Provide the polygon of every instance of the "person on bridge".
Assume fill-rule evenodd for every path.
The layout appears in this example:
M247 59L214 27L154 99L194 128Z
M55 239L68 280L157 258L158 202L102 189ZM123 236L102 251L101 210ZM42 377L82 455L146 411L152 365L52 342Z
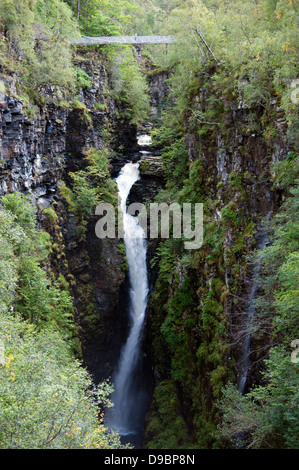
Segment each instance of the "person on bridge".
M137 32L135 35L135 43L137 40Z

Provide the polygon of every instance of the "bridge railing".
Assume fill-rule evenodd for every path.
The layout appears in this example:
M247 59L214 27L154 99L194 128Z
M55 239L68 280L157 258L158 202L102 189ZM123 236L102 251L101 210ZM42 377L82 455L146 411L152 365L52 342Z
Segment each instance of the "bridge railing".
M164 44L171 43L176 41L176 37L166 36L125 36L95 37L81 36L81 38L74 41L73 40L73 44L91 45L94 44L102 45L109 44Z

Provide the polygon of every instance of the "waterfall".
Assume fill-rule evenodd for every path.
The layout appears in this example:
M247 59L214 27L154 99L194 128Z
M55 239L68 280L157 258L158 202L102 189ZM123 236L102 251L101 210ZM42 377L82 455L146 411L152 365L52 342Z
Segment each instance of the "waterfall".
M246 312L246 330L242 347L242 357L241 370L238 383L238 389L241 394L243 394L246 386L251 365L250 354L251 356L251 331L253 324L255 313L255 301L259 286L259 278L261 262L261 254L259 254L255 266L254 266L252 283L248 300L247 308ZM261 252L269 241L269 237L267 232L264 232L260 238L258 242L258 248ZM270 211L265 219L267 223L272 211Z
M111 399L115 406L107 410L105 423L108 427L118 431L123 436L140 432L140 418L137 413L142 409L143 392L136 387L134 374L140 355L140 336L144 320L147 302L148 288L145 233L137 218L126 213L126 201L132 186L140 177L139 172L139 163L130 162L124 166L116 180L118 186L120 206L123 218L124 240L126 251L130 288L130 299L129 312L131 325L129 334L120 356L117 369L113 376L114 390Z

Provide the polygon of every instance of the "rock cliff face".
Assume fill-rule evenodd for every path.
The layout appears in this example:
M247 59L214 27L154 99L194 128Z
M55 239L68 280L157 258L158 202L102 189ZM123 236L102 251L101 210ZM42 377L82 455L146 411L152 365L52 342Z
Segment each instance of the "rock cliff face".
M83 358L84 363L97 382L110 376L119 356L120 349L127 335L128 321L126 309L128 302L128 283L124 255L120 249L119 240L99 240L95 233L96 217L89 218L85 240L77 234L76 216L70 210L59 190L60 186L71 186L69 173L84 169L84 152L91 147L102 149L108 131L113 154L111 161L111 173L114 178L126 161L140 159L136 136L137 129L125 118L121 117L122 112L110 96L109 72L105 60L89 53L81 60L77 60L76 65L90 77L91 87L80 91L80 103L74 103L71 108L58 105L51 89L44 90L44 94L49 98L48 104L35 110L34 116L25 103L15 96L14 80L3 79L12 95L0 94L0 196L16 191L28 194L38 209L38 216L41 226L49 232L57 248L51 261L54 272L63 274L70 283L74 298ZM157 159L142 172L144 177L137 185L137 192L131 194L132 199L142 201L156 193L162 181L161 166ZM53 226L42 209L53 207L58 217L58 222Z
M58 182L63 173L65 166L66 110L51 105L40 113L35 119L30 118L23 109L23 102L11 96L3 96L0 105L0 116L1 128L0 135L1 157L1 180L0 187L1 195L11 192L18 191L29 193L34 201L42 207L49 207L57 192Z
M182 182L176 174L177 191L188 188L188 197L204 203L204 223L206 228L203 246L181 259L178 249L166 247L169 258L165 257L162 274L158 278L154 295L149 306L146 343L149 347L149 354L153 357L156 386L145 437L145 445L153 449L157 445L185 446L194 445L208 447L221 444L215 444L217 415L215 404L220 397L222 388L229 379L238 383L244 351L242 346L248 326L246 322L249 304L258 290L253 279L254 269L249 261L254 251L262 246L266 231L265 222L276 213L284 196L280 190L274 189L271 174L271 164L284 159L292 149L287 142L287 125L278 101L273 98L267 110L259 106L249 108L244 102L223 100L215 93L219 107L219 127L208 122L196 123L193 117L197 112L200 117L208 108L208 99L216 98L200 87L198 92L193 92L187 107L192 109L192 115L186 112L184 127L184 147L187 151L187 166L192 165L192 172L182 172ZM260 380L260 369L266 346L264 337L259 344L253 343L245 391ZM180 422L180 432L174 427L176 422ZM169 403L169 393L174 399Z
M148 305L143 344L145 375L148 379L148 389L152 388L155 376L156 393L148 420L147 443L155 439L155 435L169 433L167 421L172 412L179 415L185 435L176 445L198 441L205 419L212 427L215 423L213 403L220 388L229 375L237 380L242 356L241 338L244 327L244 306L251 295L253 270L247 259L265 235L264 220L275 213L284 196L279 190L273 190L271 179L271 164L285 158L290 150L286 140L287 125L277 100L273 98L268 114L260 107L249 109L244 102L226 102L221 131L217 127L197 128L190 122L190 128L185 134L185 143L188 154L188 164L199 163L198 182L199 194L205 198L209 214L210 233L215 232L209 243L193 256L195 265L188 269L179 259L167 285L158 279L159 266L150 269L150 261L155 253L160 240L149 240L148 257L150 293L154 291L158 280L154 301ZM128 332L128 278L120 240L99 240L95 235L96 216L89 217L86 239L77 234L76 217L58 190L61 185L71 185L69 173L84 168L84 152L89 148L102 149L107 133L112 134L111 174L114 178L127 160L140 160L141 179L133 186L129 198L130 202L144 202L152 199L166 181L159 150L137 145L137 129L121 116L118 107L109 94L109 75L104 61L97 57L78 61L76 65L89 75L92 87L80 91L80 101L70 109L50 102L32 115L25 103L12 92L8 95L0 94L0 196L10 192L19 191L28 194L38 209L40 223L51 235L57 246L51 260L54 272L63 274L69 282L73 293L84 363L97 382L111 376ZM159 116L167 95L166 74L152 73L149 80L151 95L151 117L153 121ZM176 308L181 322L174 326L177 337L183 331L185 340L171 353L160 326L166 330L175 317ZM252 354L248 385L260 381L258 354ZM192 110L201 112L206 107L207 93L203 88L193 97ZM59 222L53 226L42 209L54 206ZM162 407L170 392L173 397L176 409L169 408L164 417ZM172 319L167 318L167 305L173 304ZM184 287L189 287L186 301ZM180 355L186 358L181 366ZM44 93L53 94L51 88ZM209 362L212 355L216 363Z
M262 108L248 109L244 103L227 102L222 130L209 126L204 133L192 128L184 135L190 165L200 161L199 183L201 194L209 198L210 222L219 228L210 245L203 247L195 257L197 268L188 269L178 261L174 278L165 288L158 287L154 301L148 304L146 326L143 336L144 367L150 391L155 376L156 393L149 419L146 441L151 442L153 422L160 424L155 433L160 433L164 425L160 413L163 402L163 387L173 393L189 438L196 439L200 417L214 412L212 404L216 393L208 377L218 370L222 381L230 374L238 378L242 353L240 337L244 328L242 313L251 294L253 270L246 260L265 235L264 218L273 216L280 204L283 194L271 186L271 164L286 157L289 151L286 136L287 126L278 104L274 98L266 117ZM49 102L33 116L22 100L12 95L0 94L0 197L8 192L18 191L28 194L38 209L40 223L51 235L57 246L51 260L54 272L63 274L70 284L73 293L84 363L97 382L111 376L128 332L128 290L129 284L124 256L119 240L99 240L95 233L96 217L91 216L88 221L86 239L77 234L76 218L58 189L62 185L71 186L70 173L84 168L84 152L89 148L102 149L108 130L112 137L111 175L115 178L125 161L140 160L141 179L132 187L129 202L143 202L152 200L165 181L160 151L137 145L137 130L121 117L117 105L109 96L109 76L104 60L95 57L79 61L76 65L90 76L92 87L80 91L80 103L74 103L72 109ZM160 328L167 318L166 305L171 301L175 308L182 309L176 295L182 295L185 284L189 282L188 305L184 307L197 326L186 328L188 351L170 353ZM219 352L219 364L212 366L208 361L198 360L199 349L212 348L198 309L213 317L218 326L213 333ZM151 114L153 121L158 117L167 94L165 83L168 74L151 74L150 87L152 101ZM159 268L150 269L150 261L155 253L160 240L148 240L148 259L150 292L154 292ZM172 382L171 363L178 360L176 354L184 354L188 377ZM259 356L252 354L248 385L259 381ZM195 111L204 109L206 97L203 89L193 100L192 106ZM58 215L57 225L52 225L42 209L53 207ZM175 371L179 378L182 371ZM53 90L45 90L50 96ZM188 364L189 355L193 362Z
M210 269L207 262L202 264L203 272L200 283L203 285L217 277L222 278L226 289L233 294L230 299L221 302L227 321L228 335L227 342L231 343L228 363L233 356L235 363L232 368L237 381L240 374L242 355L242 336L246 327L246 313L253 283L253 267L250 261L253 251L260 248L267 232L267 223L277 211L284 196L280 190L274 189L271 168L273 163L285 159L291 150L287 137L287 124L277 100L273 98L267 112L260 106L249 108L243 101L226 103L227 107L222 131L212 130L202 137L192 133L185 136L190 162L200 160L202 164L203 186L205 193L210 195L214 208L214 219L218 226L222 226L223 233L222 252L219 258L223 268L219 270L215 266ZM247 387L261 380L258 371L261 359L258 355L252 354ZM194 109L204 109L206 96L200 94L193 104Z
M59 179L70 171L74 171L81 167L81 160L84 151L91 147L98 149L103 146L103 142L108 125L111 132L116 128L118 133L114 133L113 147L117 148L121 146L124 152L136 149L136 129L129 124L128 120L116 117L117 106L107 93L110 88L108 74L103 61L96 58L91 60L78 61L76 65L88 74L92 83L92 88L79 91L82 108L77 104L71 109L50 102L43 107L37 108L34 117L28 106L21 100L12 95L0 94L0 142L1 154L0 195L10 191L19 191L29 193L34 201L42 207L48 207L57 197ZM53 89L44 90L44 94L54 98ZM7 79L3 79L9 88L10 84Z
M154 72L150 75L149 82L151 98L151 117L155 117L159 115L163 106L163 102L164 102L167 95L168 89L166 81L169 77L169 72L158 72L152 71Z
M107 128L113 133L113 127L117 128L112 145L116 150L120 145L124 152L136 148L136 129L125 119L119 118L115 102L108 96L109 80L104 61L95 57L89 60L78 61L77 65L89 75L92 85L90 89L81 90L80 95L82 106L77 104L71 109L50 103L38 110L35 116L31 115L21 99L1 94L0 99L0 147L1 151L0 172L0 196L10 192L18 191L28 194L33 202L38 208L39 219L42 226L51 233L53 240L58 247L52 258L53 270L62 274L71 282L75 302L84 362L97 381L111 374L111 365L117 356L126 327L123 323L120 306L126 303L125 293L126 289L121 287L125 283L124 258L119 252L118 240L99 240L95 234L96 217L90 218L86 241L76 234L76 216L69 211L68 206L59 191L59 186L70 184L68 172L83 169L83 152L91 147L98 149L102 148ZM58 215L58 224L53 228L42 210L52 206ZM45 94L51 95L51 90L45 90Z

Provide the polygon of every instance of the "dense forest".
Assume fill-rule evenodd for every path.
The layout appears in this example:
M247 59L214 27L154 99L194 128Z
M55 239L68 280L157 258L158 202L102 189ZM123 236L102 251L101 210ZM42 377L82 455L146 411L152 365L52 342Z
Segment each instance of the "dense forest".
M143 191L145 203L204 203L203 245L191 251L184 246L184 238L148 239L150 287L142 349L151 365L151 399L146 413L142 448L149 449L295 449L299 447L299 371L296 350L299 346L299 216L299 163L298 159L299 95L299 8L297 0L17 0L0 0L0 243L0 449L120 449L133 447L105 425L105 411L113 406L113 385L107 359L121 335L112 340L113 316L121 302L127 271L124 243L94 240L95 208L101 201L117 206L117 187L114 179L131 149L136 152L136 133L148 131L156 157L160 160L163 177L152 175ZM168 35L177 39L168 45L75 45L80 36L136 36ZM152 180L159 186L150 199ZM97 292L106 293L100 303ZM147 175L147 164L139 167Z

